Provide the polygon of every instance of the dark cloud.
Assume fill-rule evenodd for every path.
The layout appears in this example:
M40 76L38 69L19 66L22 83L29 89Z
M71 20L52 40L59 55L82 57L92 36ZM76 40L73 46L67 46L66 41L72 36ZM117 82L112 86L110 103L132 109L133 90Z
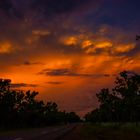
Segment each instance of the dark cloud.
M41 13L44 14L46 16L50 16L67 13L71 12L80 7L84 5L84 6L88 4L88 3L92 1L93 0L85 0L87 1L83 0L38 0L40 1L36 0L31 4L31 7L34 9L38 9L39 12L43 12Z
M61 82L49 81L51 82L46 82L47 84L58 85L63 84L65 82Z
M0 9L5 10L3 11L8 11L12 8L12 4L10 0L1 0L0 3Z
M90 2L95 3L98 1L96 0L92 1L92 0L56 0L27 0L29 1L23 0L1 0L0 3L0 9L2 9L3 13L9 16L10 17L24 18L30 17L27 15L31 15L30 19L36 19L49 18L49 19L55 16L62 14L67 14L72 12L78 9L79 8L89 4Z
M63 69L45 69L38 73L38 74L42 75L51 76L70 76L74 77L72 76L77 77L77 76L84 77L96 77L94 78L99 77L108 77L111 75L107 74L93 74L79 73L76 72L71 70L72 69L65 68L61 68Z
M19 10L18 12L18 8L17 10L12 0L1 0L0 3L0 10L2 15L3 13L6 17L11 18L23 18L23 16L21 12Z
M26 61L22 64L29 66L32 65L44 65L44 64L40 62L36 62Z
M140 20L138 14L140 11L139 4L140 6L140 1L136 0L119 0L115 1L109 0L105 0L103 5L100 10L103 12L98 12L98 18L96 22L98 21L100 25L101 24L108 24L113 26L114 27L118 27L118 26L122 28L130 30L134 30L134 29Z
M21 83L15 83L11 84L12 89L13 88L17 88L30 87L35 87L39 86L35 84L31 84Z

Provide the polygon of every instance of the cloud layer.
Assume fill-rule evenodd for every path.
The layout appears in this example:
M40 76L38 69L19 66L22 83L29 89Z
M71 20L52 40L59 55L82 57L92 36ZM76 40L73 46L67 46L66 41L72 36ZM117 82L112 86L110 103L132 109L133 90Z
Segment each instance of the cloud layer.
M140 3L138 0L120 0L116 1L108 0L0 0L0 14L1 18L0 23L0 67L1 65L0 73L0 77L12 79L15 84L12 86L18 88L37 88L41 93L40 98L58 101L63 108L73 108L73 110L89 110L93 106L97 105L95 95L101 87L112 86L114 76L122 70L126 70L140 72L140 42L135 40L135 35L140 33L140 20L138 14L140 11L139 7ZM80 103L76 104L77 98L78 98ZM71 102L75 102L72 105Z

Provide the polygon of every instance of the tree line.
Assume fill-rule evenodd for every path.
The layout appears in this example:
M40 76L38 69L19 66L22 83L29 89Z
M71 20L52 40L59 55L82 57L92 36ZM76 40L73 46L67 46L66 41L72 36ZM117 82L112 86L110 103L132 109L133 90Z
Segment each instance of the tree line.
M36 97L39 93L35 91L30 91L15 90L11 88L11 80L5 79L0 79L0 128L9 128L13 127L17 128L22 127L40 127L49 125L60 124L72 123L81 121L79 116L74 112L70 112L60 111L57 104L54 102L48 102L46 103L41 100L37 100ZM99 107L90 112L85 115L85 120L89 122L140 122L140 75L133 72L122 71L117 78L116 76L115 85L113 89L105 88L101 89L99 93L96 95L100 104Z
M50 125L68 123L78 122L80 121L80 117L74 112L70 112L60 111L57 104L54 102L49 102L45 103L41 100L37 100L36 97L39 93L35 91L30 91L15 90L11 88L11 80L5 79L0 79L0 127L3 128L3 127L6 128L17 127L15 128L22 127L38 127Z
M85 119L86 121L95 122L139 122L140 120L140 75L133 72L124 71L119 74L115 81L115 86L113 89L109 90L109 88L105 88L101 89L99 93L97 94L96 95L100 104L100 106L94 110L90 112L85 115Z

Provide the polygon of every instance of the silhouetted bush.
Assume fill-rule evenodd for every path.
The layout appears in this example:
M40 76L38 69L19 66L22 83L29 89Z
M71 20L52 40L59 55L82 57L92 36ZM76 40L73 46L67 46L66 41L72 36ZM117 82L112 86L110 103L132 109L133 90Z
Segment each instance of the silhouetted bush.
M99 99L100 104L99 108L92 111L85 115L85 117L86 121L99 122L136 122L140 121L140 75L133 73L135 72L131 72L123 71L125 72L121 72L119 76L117 77L115 83L117 85L113 88L111 92L110 92L108 88L106 89L102 89L97 95L98 101Z
M32 91L27 91L15 90L11 89L11 80L1 79L0 80L0 127L36 127L48 125L71 122L76 122L80 120L80 119L74 112L72 113L67 113L59 111L58 108L57 104L54 102L50 102L46 103L46 104L42 101L37 100L36 97L38 94L38 92Z

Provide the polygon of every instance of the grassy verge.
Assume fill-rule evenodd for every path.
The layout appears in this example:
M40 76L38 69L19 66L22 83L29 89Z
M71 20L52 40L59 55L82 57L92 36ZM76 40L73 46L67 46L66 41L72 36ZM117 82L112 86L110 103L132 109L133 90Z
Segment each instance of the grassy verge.
M130 123L123 124L111 123L97 123L95 124L85 124L81 129L81 136L86 140L94 140L92 139L97 140L139 140L140 138L140 125L138 126L134 125L136 124Z

